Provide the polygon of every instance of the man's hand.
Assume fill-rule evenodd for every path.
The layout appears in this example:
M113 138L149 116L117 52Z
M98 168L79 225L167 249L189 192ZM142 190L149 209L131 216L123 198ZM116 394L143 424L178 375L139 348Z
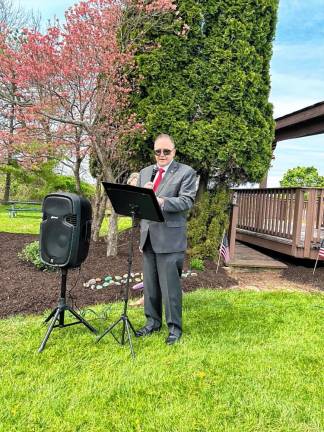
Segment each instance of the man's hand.
M144 188L153 189L153 182L147 182L144 186Z
M157 200L161 208L163 208L164 202L164 198L160 197L157 197Z

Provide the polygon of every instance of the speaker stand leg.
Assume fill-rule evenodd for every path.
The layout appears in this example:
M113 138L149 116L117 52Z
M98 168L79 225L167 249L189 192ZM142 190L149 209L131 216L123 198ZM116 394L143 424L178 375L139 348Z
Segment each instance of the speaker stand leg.
M84 318L73 309L70 307L68 306L64 309L67 310L79 320L79 323L84 325L92 332L96 334L98 333L96 329L89 324Z
M51 314L54 312L54 317L50 325L42 342L39 348L38 352L42 352L53 329L55 325L56 320L57 320L60 313L60 311L58 307L55 311L54 309Z
M55 315L57 309L56 307L44 321L44 323L45 323L49 322L51 318Z
M96 329L89 324L85 319L72 308L66 304L66 289L67 269L62 267L61 291L61 295L58 306L55 308L45 320L44 323L48 322L52 319L48 329L44 338L39 348L38 352L42 352L46 345L48 339L52 331L56 327L61 328L71 326L71 325L82 324L88 328L92 332L96 334L98 333ZM64 319L65 311L69 312L78 320L71 323L65 324Z

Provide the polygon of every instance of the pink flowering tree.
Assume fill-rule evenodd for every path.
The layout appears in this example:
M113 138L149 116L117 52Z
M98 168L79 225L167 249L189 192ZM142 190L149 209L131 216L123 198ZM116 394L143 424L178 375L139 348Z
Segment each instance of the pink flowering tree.
M101 167L101 180L115 182L123 171L130 155L122 144L125 138L133 134L142 133L143 129L129 109L129 95L136 90L136 85L127 78L134 65L134 54L141 38L145 37L145 22L156 23L163 19L164 15L175 9L172 0L141 1L89 0L75 5L66 12L66 23L62 26L56 25L49 28L45 34L25 29L17 69L17 85L23 89L20 98L20 106L24 112L25 129L24 144L27 148L36 140L57 149L63 148L73 154L78 164L89 151L96 155ZM117 254L117 215L111 213L107 255ZM100 224L99 206L95 206L94 238L98 235Z
M19 30L24 26L29 25L36 29L39 25L40 17L22 8L19 4L15 4L12 0L1 0L0 3L0 169L5 175L4 201L8 201L10 196L11 178L11 171L15 170L15 166L20 162L18 156L20 156L15 147L16 137L20 135L24 128L23 111L19 105L18 101L19 97L19 89L17 83L17 58L20 48L21 31Z

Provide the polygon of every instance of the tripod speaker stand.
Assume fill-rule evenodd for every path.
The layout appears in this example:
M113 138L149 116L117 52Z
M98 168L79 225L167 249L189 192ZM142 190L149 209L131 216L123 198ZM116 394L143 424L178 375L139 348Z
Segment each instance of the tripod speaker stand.
M129 293L129 288L133 256L135 223L135 219L145 219L159 222L163 222L164 218L154 192L150 189L143 188L127 185L122 185L103 182L107 194L116 213L127 216L131 216L132 220L131 237L129 242L128 263L128 269L126 285L123 300L124 302L123 311L119 319L112 323L97 340L98 343L106 334L111 333L115 340L121 345L125 345L128 340L132 356L134 359L135 355L131 338L131 331L136 334L135 330L128 317L127 312ZM123 323L120 341L112 331L119 323Z
M58 305L45 320L45 324L52 319L44 339L39 348L39 352L43 351L47 341L54 327L65 327L76 324L83 324L92 332L97 333L97 331L88 323L74 310L66 304L66 285L68 268L72 268L79 267L86 258L89 250L92 214L91 203L86 199L75 194L62 192L63 193L51 193L44 198L42 208L43 214L40 232L40 255L42 262L48 265L61 268L61 292ZM77 320L76 322L65 324L64 320L65 316L65 311L69 311Z
M94 328L85 320L72 308L66 304L66 290L67 272L67 268L61 268L61 292L59 302L57 308L53 309L49 316L45 319L44 323L49 322L52 318L52 321L40 346L38 351L42 352L52 331L56 326L61 328L77 324L83 324L93 333L97 334L97 330ZM71 323L65 323L65 311L69 312L78 320Z

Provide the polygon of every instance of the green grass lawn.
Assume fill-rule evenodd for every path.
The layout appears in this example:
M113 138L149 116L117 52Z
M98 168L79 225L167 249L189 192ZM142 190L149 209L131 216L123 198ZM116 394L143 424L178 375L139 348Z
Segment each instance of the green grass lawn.
M323 332L324 301L322 294L273 292L215 291L200 290L184 296L184 335L179 345L165 346L166 328L160 333L143 339L133 339L137 359L132 360L128 346L120 347L109 334L96 345L94 335L81 325L54 330L43 353L38 354L37 350L45 332L41 317L17 317L0 321L0 372L1 376L0 397L0 431L29 431L100 432L160 431L171 432L194 431L277 432L298 431L317 432L324 431L323 408L323 361L324 355ZM85 315L101 331L121 313L121 304L114 304L107 321L98 319L90 312ZM129 316L136 328L143 323L142 310L131 310ZM99 315L105 310L103 305L95 308Z
M41 219L41 212L18 212L16 217L12 218L8 216L8 209L11 206L0 205L0 232L20 233L25 234L39 234L40 225ZM124 217L120 217L118 223L119 231L131 227L131 222L130 218ZM108 222L106 217L100 231L100 235L103 236L107 234L108 226ZM32 205L28 207L36 207Z

